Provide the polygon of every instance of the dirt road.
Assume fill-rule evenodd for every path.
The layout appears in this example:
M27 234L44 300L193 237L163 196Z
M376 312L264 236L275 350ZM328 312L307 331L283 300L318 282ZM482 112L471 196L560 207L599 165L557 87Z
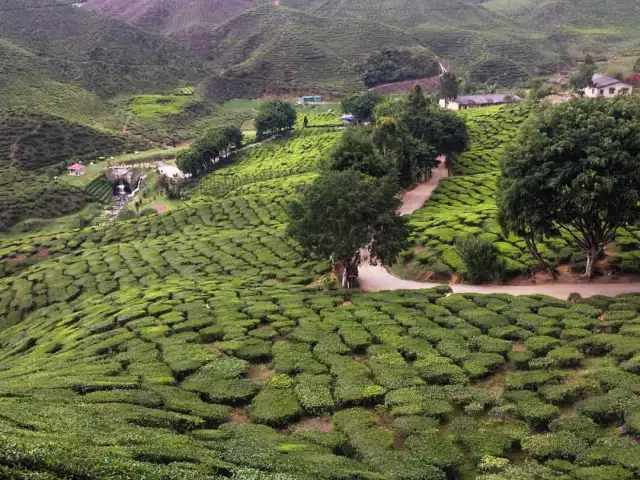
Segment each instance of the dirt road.
M570 293L576 292L585 297L597 295L613 296L625 293L635 293L640 292L640 283L557 283L518 286L502 285L464 285L460 284L450 285L455 293L502 293L514 295L525 295L542 294L561 299L567 299ZM440 284L405 280L395 277L381 265L375 266L364 264L359 267L359 281L361 290L372 292L387 290L411 290L435 287ZM442 160L440 166L433 170L433 174L430 179L404 194L402 198L402 205L398 211L398 215L408 215L421 208L434 192L442 178L447 177L447 171Z

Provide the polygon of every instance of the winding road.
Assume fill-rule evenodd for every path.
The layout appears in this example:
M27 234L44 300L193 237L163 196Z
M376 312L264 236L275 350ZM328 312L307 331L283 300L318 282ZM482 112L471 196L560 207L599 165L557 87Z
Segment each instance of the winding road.
M483 294L498 293L514 295L527 295L540 294L566 300L570 294L574 292L578 293L583 297L598 295L613 296L625 293L635 293L640 292L640 283L566 283L561 282L517 286L511 285L477 285L455 284L450 285L454 293L479 293ZM375 265L364 263L359 267L359 279L360 289L364 291L373 292L388 290L411 290L431 288L441 284L406 280L398 278L393 275L381 264ZM434 169L432 177L404 194L402 198L402 205L398 211L398 215L408 215L422 207L431 196L437 187L441 179L447 177L447 171L441 158L440 165Z

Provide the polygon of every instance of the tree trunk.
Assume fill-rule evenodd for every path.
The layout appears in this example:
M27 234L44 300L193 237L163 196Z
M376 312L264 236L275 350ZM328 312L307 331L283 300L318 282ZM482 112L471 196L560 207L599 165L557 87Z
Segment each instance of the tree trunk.
M333 267L335 274L339 281L342 288L345 289L357 288L358 284L358 262L338 261L339 262L334 262Z
M587 255L585 271L584 276L589 279L593 276L593 270L598 254L600 250L596 246L588 249L586 253Z
M532 233L523 237L531 255L539 264L545 270L551 275L554 280L557 279L557 274L553 268L543 259L538 250L536 242Z

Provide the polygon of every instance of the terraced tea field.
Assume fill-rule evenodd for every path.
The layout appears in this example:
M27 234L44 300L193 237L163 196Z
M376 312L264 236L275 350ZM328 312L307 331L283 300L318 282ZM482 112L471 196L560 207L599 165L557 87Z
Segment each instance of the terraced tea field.
M425 206L409 216L414 247L403 255L403 262L394 268L394 272L403 277L419 279L436 275L444 278L451 272L459 272L463 267L462 261L453 247L456 238L477 235L494 243L508 275L516 275L536 266L529 253L523 240L513 235L505 236L497 222L495 198L500 155L505 144L513 138L519 126L530 113L526 106L499 106L465 111L461 114L466 116L471 138L469 150L457 156L453 163L453 176L443 180ZM640 271L640 254L637 250L640 245L638 228L620 229L616 243L612 245L607 257L607 265L621 273L636 273ZM540 254L552 264L569 264L579 272L584 268L584 256L571 245L571 237L566 233L561 237L549 239L539 245Z
M367 294L324 291L320 280L329 270L327 259L305 259L299 246L285 235L285 205L318 175L319 164L341 133L317 129L253 147L202 180L192 199L167 212L94 227L4 241L0 245L0 478L134 480L202 479L213 480L395 480L632 479L640 476L640 295L600 296L568 302L541 296L450 294L447 286L423 291ZM452 233L461 230L492 234L492 194L495 182L493 155L526 111L491 109L469 113L474 137L473 150L457 162L458 176L445 180L426 207L412 215L415 241L431 234L438 243L423 251L448 253Z

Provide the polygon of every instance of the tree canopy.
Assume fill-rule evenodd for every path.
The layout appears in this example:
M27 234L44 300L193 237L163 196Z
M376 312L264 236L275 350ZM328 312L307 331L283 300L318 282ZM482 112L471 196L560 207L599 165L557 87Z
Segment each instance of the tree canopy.
M399 123L415 138L431 145L436 149L438 153L449 157L456 153L462 152L467 148L468 140L468 132L463 118L451 111L435 107L430 107L420 87L416 86L408 96L405 103L405 107L399 118Z
M362 128L353 128L345 131L337 144L330 153L328 158L327 165L329 169L340 171L351 170L355 170L374 177L382 177L390 172L392 165L386 160L375 146L372 140L370 132Z
M293 128L297 117L297 114L292 104L282 100L274 100L263 103L260 107L254 122L257 137L260 138L270 135L276 134Z
M635 62L633 68L633 72L636 73L640 73L640 56Z
M358 122L372 121L373 117L374 108L378 103L382 101L382 97L378 93L371 91L367 91L367 92L348 95L344 97L341 103L342 111L354 115Z
M226 155L231 147L239 148L242 143L243 136L242 132L238 127L232 126L224 126L209 130L195 140L190 148L178 152L176 159L176 164L182 172L196 176L212 167L217 159L222 153Z
M570 77L570 82L573 87L582 94L587 87L593 87L593 76L597 71L596 61L590 55L586 55L583 60L579 68L578 72Z
M397 197L398 189L397 183L389 177L376 179L353 170L347 170L342 172L330 171L317 178L302 198L293 202L289 208L291 222L288 228L288 234L297 240L306 250L326 258L330 258L344 288L357 287L357 270L361 260L361 249L368 248L370 261L375 258L385 262L392 263L401 250L407 247L407 229L405 219L395 214L401 203Z
M425 52L406 50L385 49L380 52L375 53L368 58L364 65L364 82L367 87L371 87L376 85L424 77L436 76L440 71L439 65L436 59Z
M456 75L449 72L445 72L440 79L439 94L440 98L451 101L457 98L459 94L459 83Z
M506 229L534 240L561 231L571 238L584 251L586 258L585 276L591 277L597 259L608 244L614 240L618 229L640 218L640 99L620 97L613 100L575 100L544 111L524 124L515 141L507 149L503 160L498 199L501 222Z

